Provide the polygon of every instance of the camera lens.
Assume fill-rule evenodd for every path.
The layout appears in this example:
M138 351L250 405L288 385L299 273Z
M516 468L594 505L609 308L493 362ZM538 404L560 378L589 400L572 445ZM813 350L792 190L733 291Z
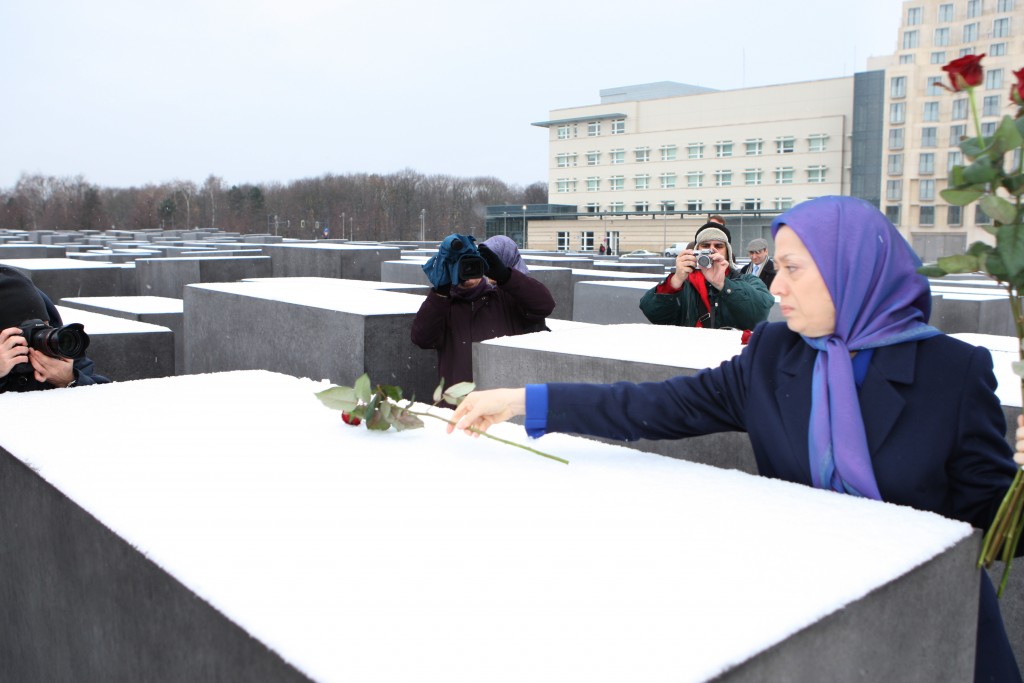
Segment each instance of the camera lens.
M89 344L89 338L81 324L76 323L57 328L48 327L36 330L29 344L33 347L49 356L57 358L74 359L83 357Z
M452 250L457 251L461 250L463 248L463 244L461 240L457 239L452 241L450 246Z
M712 264L712 261L709 255L703 254L698 255L696 261L699 268L705 269L710 268Z

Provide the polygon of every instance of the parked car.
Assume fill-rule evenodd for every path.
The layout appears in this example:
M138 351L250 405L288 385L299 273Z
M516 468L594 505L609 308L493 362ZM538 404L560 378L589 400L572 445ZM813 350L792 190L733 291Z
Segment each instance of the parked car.
M669 257L676 257L682 251L686 249L688 243L682 242L677 242L667 247L664 253L664 256Z
M633 257L634 258L642 258L659 257L659 254L651 251L640 249L642 250L635 250L628 253L621 255L625 258Z

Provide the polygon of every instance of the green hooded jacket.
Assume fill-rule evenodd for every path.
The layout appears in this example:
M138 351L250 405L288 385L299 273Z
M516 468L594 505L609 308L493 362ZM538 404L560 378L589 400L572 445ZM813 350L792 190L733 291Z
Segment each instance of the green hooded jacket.
M766 320L775 300L759 277L732 270L727 274L724 287L720 292L708 283L708 298L715 311L713 325L707 319L704 323L704 327L721 328L752 329L759 323ZM708 313L696 288L687 280L679 292L668 294L657 294L658 286L648 290L640 300L639 307L653 324L695 327L698 319Z

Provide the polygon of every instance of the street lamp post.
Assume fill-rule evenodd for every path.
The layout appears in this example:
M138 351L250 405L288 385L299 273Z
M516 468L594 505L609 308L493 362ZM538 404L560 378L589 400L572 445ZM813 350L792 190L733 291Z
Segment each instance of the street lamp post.
M419 241L424 243L425 239L425 220L426 210L421 208L420 217L420 226Z
M663 223L663 256L667 250L667 205L664 203L662 203Z
M341 238L344 239L345 225L345 221L346 213L343 211L340 217L341 219Z
M527 206L525 203L522 207L522 236L521 234L523 248L526 248L527 242L527 225L526 216Z

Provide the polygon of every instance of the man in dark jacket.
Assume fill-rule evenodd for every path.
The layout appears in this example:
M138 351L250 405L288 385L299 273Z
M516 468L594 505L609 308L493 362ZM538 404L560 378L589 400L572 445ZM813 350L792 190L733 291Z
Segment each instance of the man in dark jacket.
M698 264L698 255L691 249L684 250L676 257L676 270L663 282L645 293L638 305L646 317L654 324L712 328L717 329L728 327L747 330L766 320L774 299L762 281L755 276L742 274L733 267L732 247L723 226L710 222L700 228L695 236L697 250L711 249L713 253L704 257L708 259Z
M750 258L750 262L741 269L740 273L754 275L760 278L766 287L770 288L776 273L776 266L774 260L768 256L768 250L769 246L767 240L761 238L757 238L750 241L748 245L748 254Z
M0 393L41 390L110 382L107 378L95 373L93 362L83 355L74 359L53 356L29 345L21 326L28 321L37 320L57 329L63 325L56 307L30 280L14 269L0 266Z
M549 290L542 283L507 265L483 243L477 251L472 236L452 235L444 240L438 253L423 267L434 286L423 302L412 324L411 339L420 348L437 350L439 375L447 387L462 381L472 381L472 343L503 336L512 336L535 330L554 309L555 303Z

